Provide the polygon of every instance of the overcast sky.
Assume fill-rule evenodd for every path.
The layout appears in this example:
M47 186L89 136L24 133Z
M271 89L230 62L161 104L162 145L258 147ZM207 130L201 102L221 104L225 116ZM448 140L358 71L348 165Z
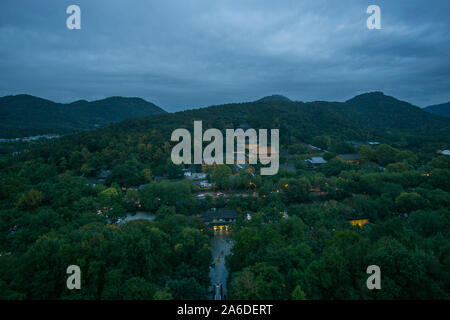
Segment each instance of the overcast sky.
M339 1L225 0L88 0L84 1L48 0L0 0L0 96L22 93L27 93L60 102L69 102L80 99L92 100L112 96L137 96L153 102L169 111L233 102L251 101L275 93L300 101L328 100L343 101L363 92L380 91L420 106L450 101L450 0L415 1L411 0L368 1L354 0ZM81 30L68 30L66 26L66 7L75 3L81 7ZM381 7L381 30L367 30L367 8L371 3Z

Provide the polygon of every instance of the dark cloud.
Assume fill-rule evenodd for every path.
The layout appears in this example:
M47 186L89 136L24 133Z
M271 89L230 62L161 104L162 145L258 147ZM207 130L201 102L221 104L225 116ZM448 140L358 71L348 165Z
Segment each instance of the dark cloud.
M363 92L378 90L421 106L450 100L450 41L448 35L450 28L448 0L430 1L297 1L189 0L80 1L50 0L41 1L1 0L0 8L0 95L28 93L58 101L89 100L115 95L143 97L171 111L187 108L232 102L253 100L272 93L280 93L296 100L344 100ZM72 4L80 5L82 12L82 30L71 31L66 28L66 7ZM380 5L382 13L382 30L367 30L366 25L366 7L371 4Z

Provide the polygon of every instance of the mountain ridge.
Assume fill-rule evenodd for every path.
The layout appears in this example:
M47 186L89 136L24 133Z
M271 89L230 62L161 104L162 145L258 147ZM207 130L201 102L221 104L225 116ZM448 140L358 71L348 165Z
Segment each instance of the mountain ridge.
M450 117L450 102L446 102L441 104L433 105L423 108L423 110L427 111L427 112L445 117Z
M180 125L191 126L193 119L212 119L214 127L219 128L237 126L242 122L249 122L253 127L264 128L272 128L282 122L290 128L299 127L305 136L314 135L320 135L322 128L325 133L346 136L350 138L357 138L363 136L363 132L389 132L393 130L412 130L419 134L445 134L450 131L450 120L430 113L405 101L398 100L379 91L375 91L358 95L343 102L329 102L325 101L305 102L293 101L285 97L277 95L268 96L252 102L232 103L170 113L141 98L134 97L130 98L115 96L93 101L79 100L69 103L63 104L28 95L10 96L0 98L0 119L2 119L2 101L16 98L23 104L23 100L27 101L36 106L37 110L28 107L27 115L32 117L41 108L50 105L53 112L47 122L48 126L36 134L51 133L69 133L81 130L95 128L124 121L129 118L133 118L138 128L140 123L144 123L148 126L154 125L153 121L147 122L152 118L157 122L176 122ZM6 123L6 128L11 127L14 133L14 125L21 124L16 119ZM141 106L150 107L152 111L148 114L142 114ZM126 116L122 115L123 110L128 110ZM20 119L21 113L17 112L16 118ZM105 109L108 113L105 121ZM72 117L75 112L78 117ZM60 124L60 119L65 119ZM22 131L23 136L27 135Z
M64 134L99 127L128 118L165 113L167 112L156 105L141 98L133 97L124 97L116 96L93 101L79 100L68 103L59 103L46 99L26 94L19 94L0 97L0 138L13 138L34 135L53 133L57 133Z
M285 96L278 94L271 94L273 95L266 96L258 100L255 101L258 102L270 102L277 101L292 102L292 100Z
M369 94L359 95L357 99L346 102L328 102L324 101L310 102L257 101L216 105L204 108L179 111L174 113L158 115L151 117L136 118L113 124L105 129L102 134L113 136L117 132L125 132L129 134L151 133L153 129L158 130L165 139L170 139L170 132L177 128L192 128L194 121L203 120L203 128L218 128L222 130L228 128L238 128L242 123L246 123L252 128L280 128L280 144L291 144L292 140L301 141L311 141L316 136L328 135L338 137L342 140L365 141L377 141L394 140L401 136L404 140L397 143L411 143L418 144L428 139L439 139L443 138L447 141L450 136L450 119L445 118L430 114L407 102L377 93L375 101L371 101L374 95Z

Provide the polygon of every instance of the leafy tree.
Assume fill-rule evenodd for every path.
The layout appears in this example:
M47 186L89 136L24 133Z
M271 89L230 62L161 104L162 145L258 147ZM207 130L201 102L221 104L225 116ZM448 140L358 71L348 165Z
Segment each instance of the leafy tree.
M212 181L213 181L220 187L225 188L229 186L229 178L231 174L231 169L229 166L225 165L218 165L212 169L211 178L212 176Z
M27 193L22 193L17 203L17 207L22 210L27 211L31 211L36 209L39 207L43 200L43 196L41 192L35 189L30 189Z
M328 136L315 136L312 141L312 145L313 145L320 148L324 150L328 149L331 144L331 138Z
M387 166L387 170L390 172L403 172L408 171L413 169L414 168L410 165L404 162L395 162L397 163L392 163L388 165Z
M259 300L283 298L285 294L283 287L285 286L283 277L282 276L275 267L263 263L259 263L246 268L241 272L233 276L230 288L232 299L249 300Z
M395 157L397 156L398 150L386 144L382 144L376 148L375 151L375 158L377 163L383 166L384 166L395 161Z
M169 207L165 205L162 205L158 210L156 213L158 219L161 219L166 218L170 216L175 214L176 213L174 208L173 207Z
M433 158L430 164L430 165L432 168L441 169L450 169L450 157L446 156L439 156L434 158Z
M415 210L422 209L428 206L428 201L425 199L419 194L415 192L412 192L408 193L403 193L398 196L395 201L396 206L400 211L409 213Z
M308 200L311 187L309 180L305 178L301 178L299 179L281 179L279 183L279 188L283 193L285 197L285 201L287 204L294 203L299 203L304 202Z
M154 288L146 282L144 278L138 277L133 277L126 281L123 286L122 291L124 301L125 300L148 300L152 299L155 292Z
M297 285L291 295L291 299L294 300L306 300L306 295L301 288L300 285Z
M324 152L323 158L324 160L329 161L335 157L335 155L333 153L327 152L325 154Z

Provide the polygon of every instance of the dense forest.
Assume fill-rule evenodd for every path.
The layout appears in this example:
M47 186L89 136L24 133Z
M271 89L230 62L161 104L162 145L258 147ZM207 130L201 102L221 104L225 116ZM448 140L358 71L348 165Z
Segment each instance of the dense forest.
M102 128L86 131L45 142L40 141L3 146L0 158L0 299L209 299L209 271L212 261L210 240L213 234L199 217L201 213L212 208L234 209L239 213L232 232L234 246L226 261L230 271L228 299L450 299L450 157L438 152L450 148L450 119L428 113L408 103L375 92L358 96L345 102L296 102L275 97L247 103L231 104L131 119ZM252 196L235 195L229 198L195 197L199 187L183 177L184 166L175 166L170 159L172 131L177 128L192 129L194 120L203 120L203 128L235 128L245 123L254 128L280 128L280 161L294 169L281 169L275 176L258 176L259 170L234 175L235 165L197 166L194 170L207 172L216 191L241 191ZM73 263L83 269L82 290L67 290L66 285L66 267ZM366 268L374 264L380 266L382 274L382 290L368 290ZM156 214L155 221L139 220L120 223L125 216L139 209ZM322 156L327 162L312 170L303 161L314 156ZM359 153L359 162L342 161L337 155ZM370 222L362 226L353 226L348 220L366 217ZM104 183L88 183L107 172ZM377 141L375 145L354 142Z
M436 105L429 106L423 109L425 110L425 111L442 116L449 117L450 117L450 102L445 103Z
M66 104L52 102L52 101L28 95L23 94L14 96L6 96L0 98L0 138L15 138L45 134L65 134L104 126L110 123L115 122L129 118L164 113L166 112L152 103L139 98L134 98L112 97L100 100L90 102L81 100Z

